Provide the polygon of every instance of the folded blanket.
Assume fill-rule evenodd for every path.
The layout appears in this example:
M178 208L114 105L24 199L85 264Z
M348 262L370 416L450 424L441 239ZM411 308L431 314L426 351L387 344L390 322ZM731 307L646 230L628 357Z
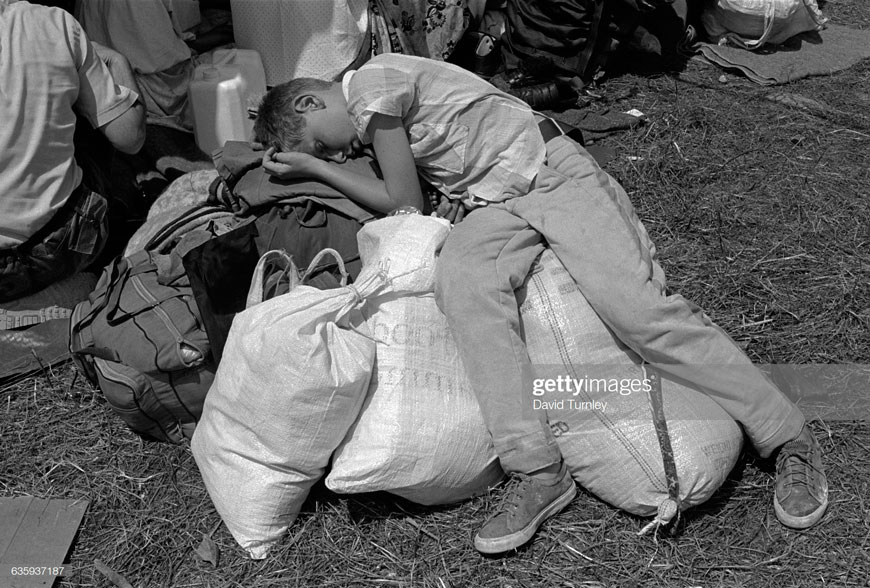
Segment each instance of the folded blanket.
M145 222L130 238L124 252L128 256L135 252L147 249L162 252L170 251L182 236L193 229L205 226L210 222L234 216L230 209L210 205L209 187L219 175L213 170L198 170L180 176L168 186L151 206ZM192 210L203 210L202 214L191 214L186 222L180 223L175 221L187 216ZM172 231L167 230L172 225Z
M69 317L77 303L85 299L95 286L97 277L90 273L79 273L51 285L36 293L4 304L0 311L0 360L0 384L5 386L18 381L37 370L43 370L69 358Z
M238 215L252 214L254 210L268 205L302 203L306 200L313 200L360 222L366 222L374 218L374 214L349 199L345 195L326 183L310 179L280 180L268 174L261 166L263 152L252 149L246 141L227 141L222 150L216 151L214 158L215 167L226 185L227 191L214 195L217 199L228 204ZM359 174L371 177L380 177L379 167L371 157L363 156L339 164Z
M849 68L863 59L870 58L870 31L853 29L836 25L829 25L825 30L800 34L783 44L758 51L750 51L734 47L702 43L700 47L701 55L695 58L729 69L738 69L754 82L763 85L777 85L815 75L826 75Z

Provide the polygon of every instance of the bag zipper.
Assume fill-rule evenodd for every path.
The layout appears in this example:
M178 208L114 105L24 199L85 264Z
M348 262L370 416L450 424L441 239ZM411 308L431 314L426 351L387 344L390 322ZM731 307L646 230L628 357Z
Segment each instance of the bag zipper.
M138 413L147 417L160 431L166 439L172 440L179 436L177 432L166 431L163 425L142 409L140 405L140 398L136 393L139 388L138 383L133 379L111 367L110 363L100 358L94 358L97 371L101 372L104 377L109 380L127 388L131 391L135 405L135 409L131 408L123 409L119 407L114 407L120 410L125 411L134 410ZM179 423L175 422L173 428L177 428ZM137 429L136 433L141 433Z
M134 276L130 280L139 295L144 299L153 305L151 308L164 324L169 332L173 335L177 345L176 352L178 358L184 366L191 367L196 365L205 359L205 355L202 350L184 339L183 335L174 324L166 311L161 307L159 302L143 284L138 276ZM200 357L195 362L186 361L181 352L181 345L183 344L196 350Z

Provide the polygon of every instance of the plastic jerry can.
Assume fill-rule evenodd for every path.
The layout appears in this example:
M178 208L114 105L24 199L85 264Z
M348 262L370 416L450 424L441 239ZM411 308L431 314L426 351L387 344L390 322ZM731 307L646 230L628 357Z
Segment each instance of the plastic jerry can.
M214 52L212 62L197 65L189 88L189 96L193 118L195 141L200 149L210 155L215 150L223 147L225 142L230 140L249 141L254 121L248 117L249 102L255 107L266 90L264 70L258 52L250 50L219 50Z

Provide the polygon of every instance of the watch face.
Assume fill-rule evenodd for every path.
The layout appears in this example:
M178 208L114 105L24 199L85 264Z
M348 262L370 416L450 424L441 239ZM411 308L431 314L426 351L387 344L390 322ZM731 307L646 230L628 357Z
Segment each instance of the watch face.
M494 38L488 35L485 35L480 38L475 51L476 55L482 57L490 54L494 48Z

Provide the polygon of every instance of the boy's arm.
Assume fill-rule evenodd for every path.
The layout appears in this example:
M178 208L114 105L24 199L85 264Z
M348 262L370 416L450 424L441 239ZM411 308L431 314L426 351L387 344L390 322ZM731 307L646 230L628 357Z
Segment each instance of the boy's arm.
M386 191L395 205L391 210L404 206L412 206L422 211L424 202L413 154L404 128L399 117L374 114L368 126L368 133L372 138L372 145L384 178Z
M267 151L263 159L263 165L267 172L283 179L299 177L310 177L326 182L355 201L377 211L387 213L404 206L413 206L422 211L423 198L407 136L398 118L375 114L370 124L369 133L372 137L375 154L384 177L383 181L373 178L362 176L341 167L303 153L289 152L275 153L273 149Z

